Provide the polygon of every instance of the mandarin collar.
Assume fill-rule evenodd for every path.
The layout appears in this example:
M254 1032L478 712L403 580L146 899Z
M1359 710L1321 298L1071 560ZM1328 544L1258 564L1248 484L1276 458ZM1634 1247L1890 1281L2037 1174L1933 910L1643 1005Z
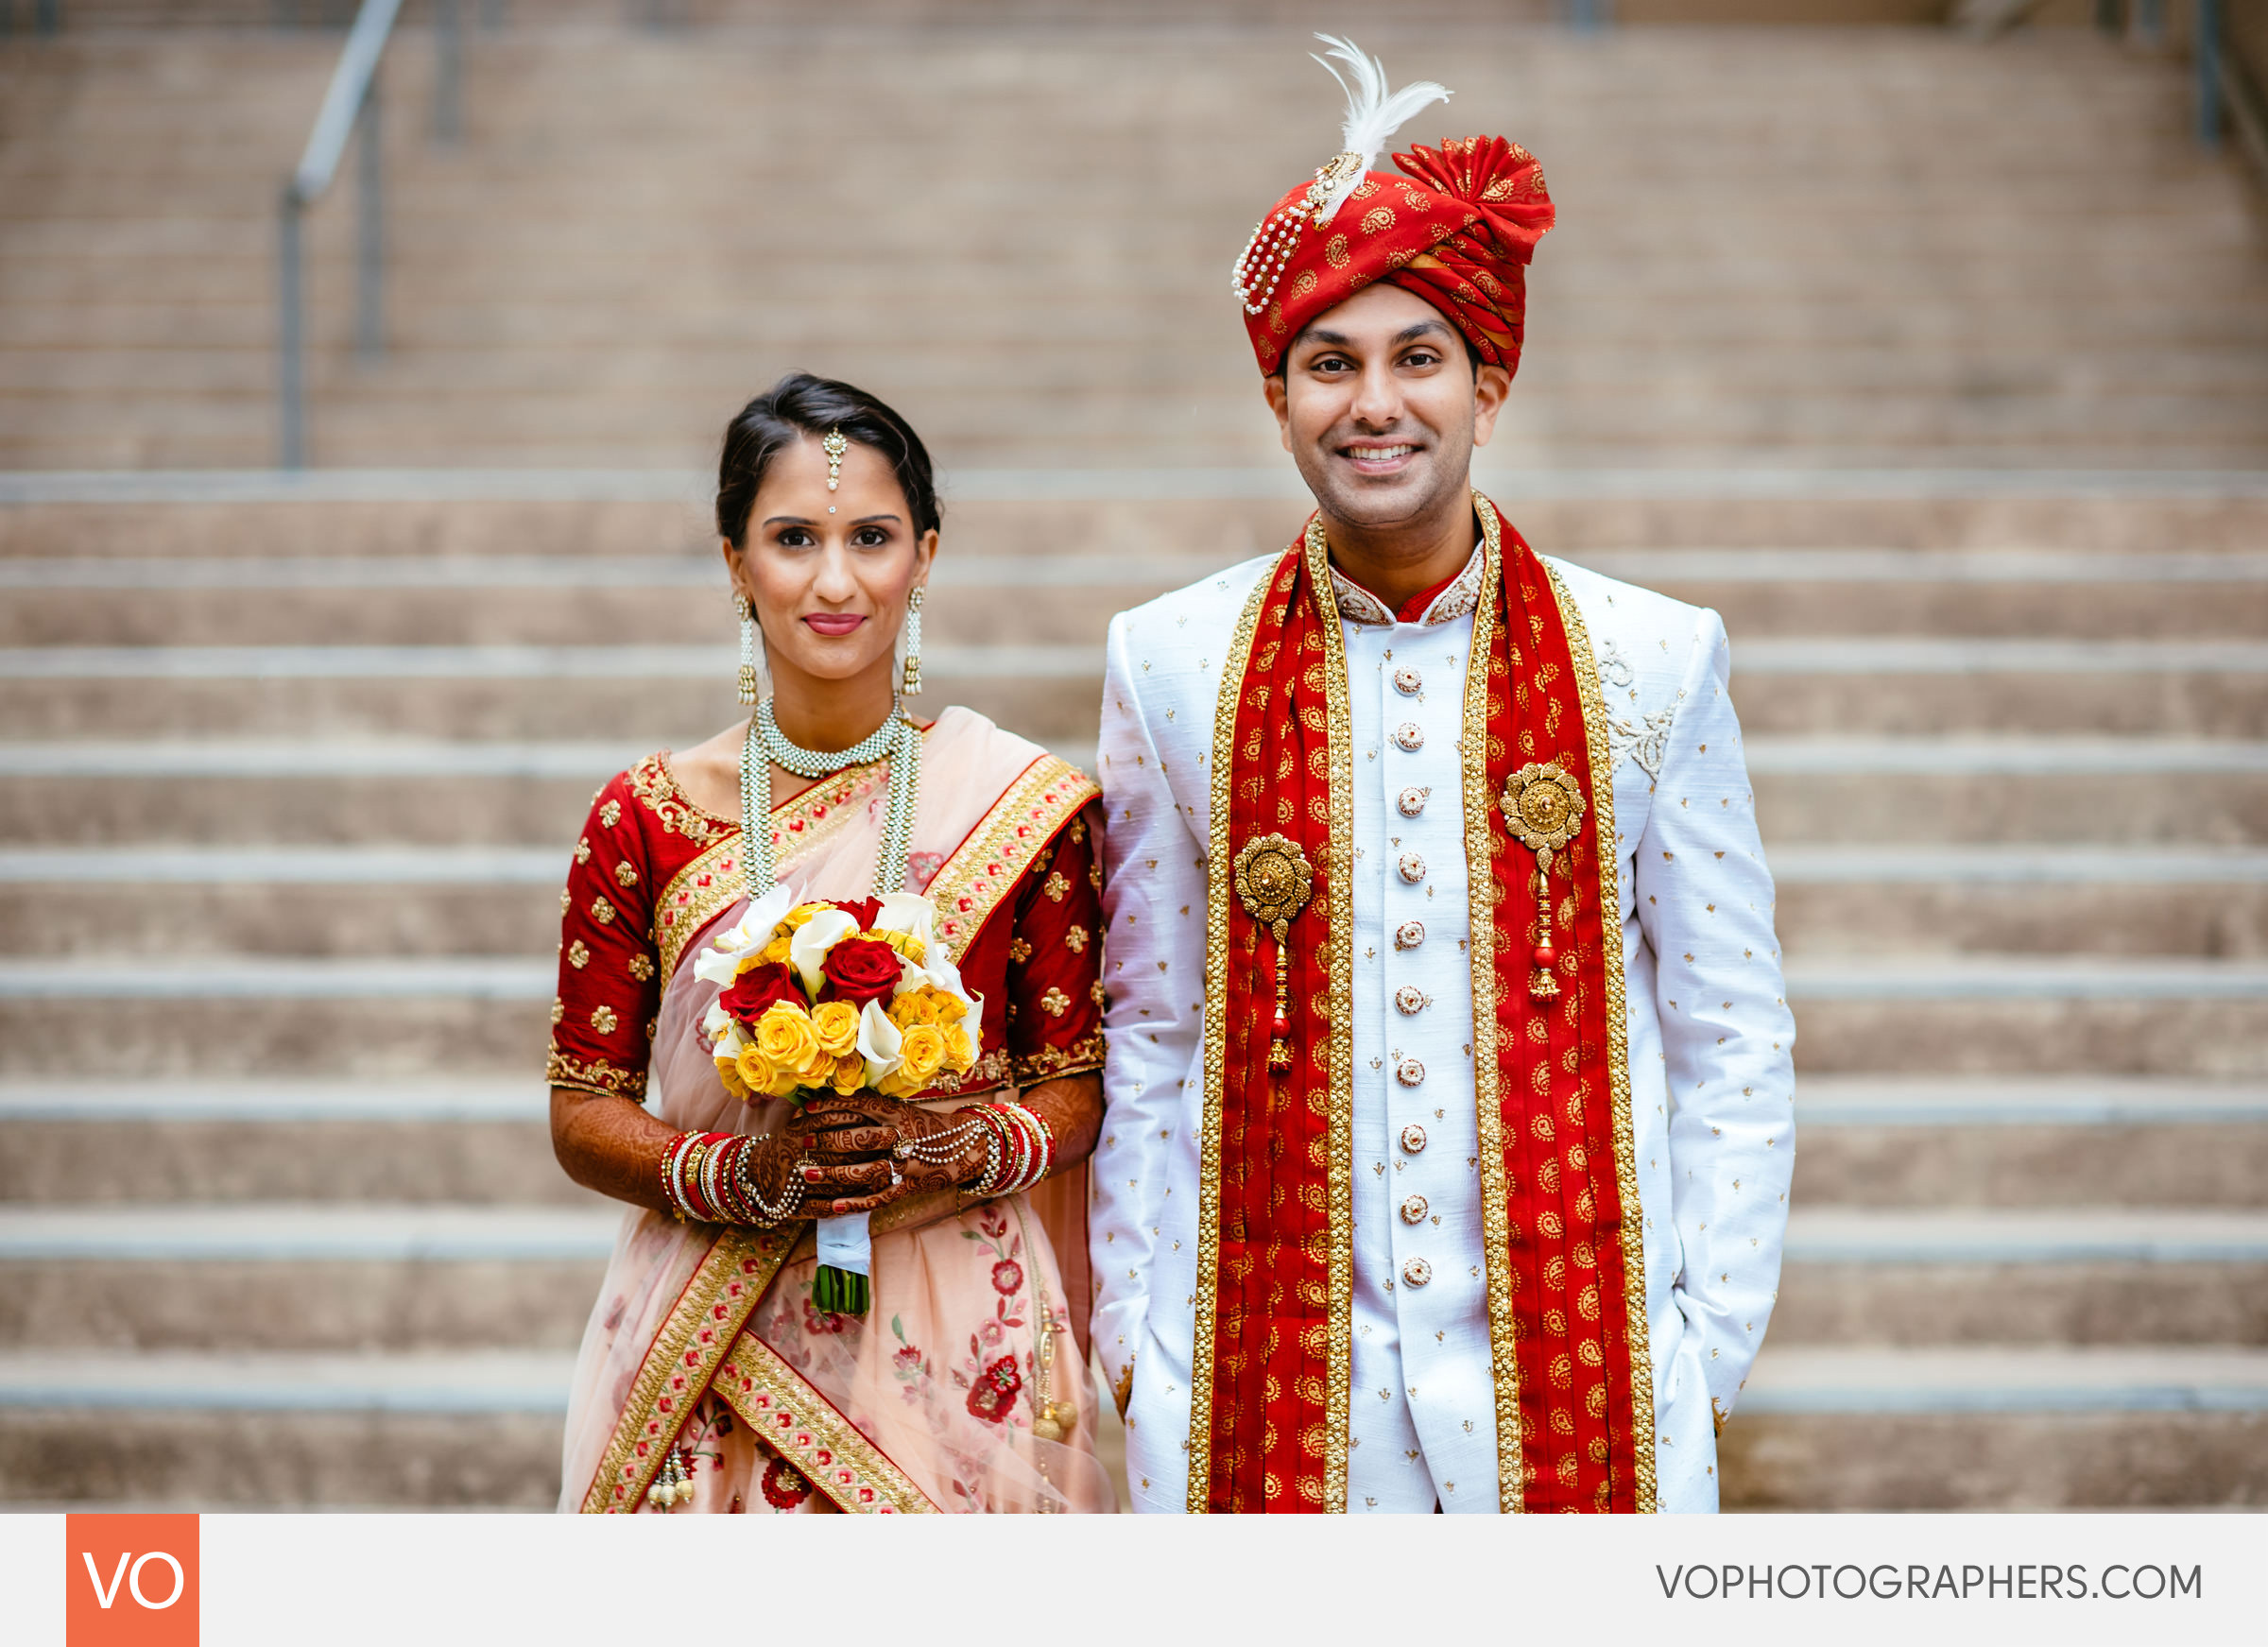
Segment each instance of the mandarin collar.
M1477 540L1471 556L1464 569L1434 599L1417 622L1419 626L1436 626L1471 614L1477 607L1485 562L1484 544ZM1350 580L1334 564L1330 568L1334 597L1340 618L1357 625L1393 626L1400 621L1392 609L1376 596Z

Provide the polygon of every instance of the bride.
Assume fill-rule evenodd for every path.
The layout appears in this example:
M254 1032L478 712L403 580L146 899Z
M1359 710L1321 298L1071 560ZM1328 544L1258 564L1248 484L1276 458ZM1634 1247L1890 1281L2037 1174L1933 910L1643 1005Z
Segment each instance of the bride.
M965 708L919 718L920 608L938 542L939 512L926 449L897 412L850 385L792 373L733 418L724 438L715 514L743 634L741 694L755 714L691 750L653 754L599 790L569 868L548 1075L557 1157L576 1181L629 1205L576 1364L565 1441L561 1510L741 1512L1097 1511L1114 1506L1085 1399L1085 1167L1103 1111L1097 788L1075 769ZM974 1011L966 1073L946 1063L903 1102L865 1090L812 1102L729 1093L703 1028L720 984L696 974L702 951L776 884L801 901L922 893ZM870 1307L821 1276L813 1217L870 1213Z

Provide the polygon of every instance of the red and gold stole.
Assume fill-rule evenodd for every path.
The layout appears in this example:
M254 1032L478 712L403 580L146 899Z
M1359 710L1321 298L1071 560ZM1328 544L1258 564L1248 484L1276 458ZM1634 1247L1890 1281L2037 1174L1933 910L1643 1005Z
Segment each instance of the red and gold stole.
M1502 1509L1508 1511L1650 1511L1655 1508L1654 1413L1626 1059L1620 914L1606 717L1584 622L1553 573L1477 492L1486 569L1465 686L1462 798L1469 882L1474 1051ZM1352 1278L1352 768L1344 643L1318 516L1247 602L1225 666L1212 743L1205 1099L1188 1507L1193 1511L1340 1511L1346 1507ZM1539 941L1536 855L1508 831L1502 801L1515 772L1549 762L1567 773L1589 804L1549 871L1555 996L1537 1000L1529 986ZM1239 850L1266 834L1286 836L1314 868L1313 893L1286 928L1289 1069L1270 1070L1277 941L1239 900L1234 866Z

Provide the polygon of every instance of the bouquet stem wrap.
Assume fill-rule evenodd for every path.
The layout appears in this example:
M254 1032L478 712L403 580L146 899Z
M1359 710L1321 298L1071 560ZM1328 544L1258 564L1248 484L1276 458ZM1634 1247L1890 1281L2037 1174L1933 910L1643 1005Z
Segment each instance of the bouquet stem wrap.
M814 1280L813 1302L816 1309L839 1313L865 1314L869 1307L871 1264L870 1214L858 1213L816 1219L816 1230L819 1266Z

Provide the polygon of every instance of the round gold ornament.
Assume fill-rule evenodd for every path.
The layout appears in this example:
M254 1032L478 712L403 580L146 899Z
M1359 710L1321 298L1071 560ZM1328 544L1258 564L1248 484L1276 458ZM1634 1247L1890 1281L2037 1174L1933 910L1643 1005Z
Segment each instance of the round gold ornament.
M1555 763L1530 763L1512 775L1505 785L1502 805L1510 831L1522 845L1540 852L1563 849L1579 832L1587 802L1574 778Z
M1251 838L1238 853L1234 862L1235 884L1241 901L1253 918L1269 927L1280 944L1290 920L1297 916L1311 898L1314 871L1298 845L1281 834L1270 833Z
M1281 834L1270 833L1248 839L1234 860L1234 882L1240 899L1250 917L1269 930L1276 940L1275 971L1276 997L1268 1055L1268 1069L1280 1074L1292 1069L1286 942L1289 923L1304 908L1312 896L1314 870L1299 846Z
M1575 779L1554 762L1524 765L1507 781L1501 804L1510 833L1536 855L1538 901L1530 995L1539 1003L1556 999L1560 993L1552 974L1559 957L1554 946L1550 882L1553 853L1565 849L1579 834L1587 801Z

